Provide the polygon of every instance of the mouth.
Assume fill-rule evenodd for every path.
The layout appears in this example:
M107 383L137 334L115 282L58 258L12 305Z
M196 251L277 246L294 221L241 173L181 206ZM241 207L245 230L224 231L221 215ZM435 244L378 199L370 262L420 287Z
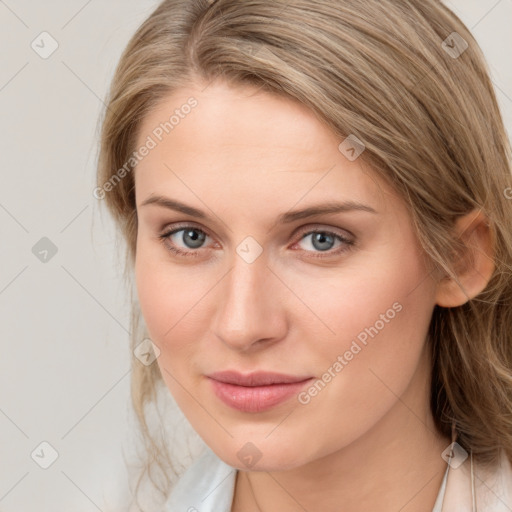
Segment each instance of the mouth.
M217 397L225 404L238 411L251 413L262 412L278 405L298 394L302 388L314 378L310 376L297 376L266 372L256 372L244 375L234 371L225 371L211 374L207 376Z

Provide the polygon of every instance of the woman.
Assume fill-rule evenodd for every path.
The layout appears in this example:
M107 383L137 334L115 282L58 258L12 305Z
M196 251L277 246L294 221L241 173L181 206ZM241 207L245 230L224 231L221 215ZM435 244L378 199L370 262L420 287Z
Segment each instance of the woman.
M163 382L207 449L171 489L164 488L165 510L230 512L320 510L439 511L512 509L512 189L510 147L481 51L466 27L451 11L435 0L392 1L333 0L241 1L170 0L162 2L135 34L123 54L114 78L103 123L96 196L105 200L128 245L126 273L136 279L132 348L140 356L142 338L151 338L154 356L145 347L146 365L134 360L132 397L144 431L148 433L144 407L156 398L157 383ZM167 471L164 454L151 465ZM147 326L139 333L139 312Z

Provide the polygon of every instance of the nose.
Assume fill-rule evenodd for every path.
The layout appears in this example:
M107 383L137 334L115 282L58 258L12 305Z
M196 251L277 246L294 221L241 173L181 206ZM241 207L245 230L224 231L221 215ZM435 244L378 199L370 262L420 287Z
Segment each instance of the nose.
M216 297L217 303L216 312L212 327L213 333L226 345L234 350L246 352L268 346L284 338L287 330L286 299L284 295L286 288L267 265L267 259L262 255L250 264L237 254L234 254L232 268L219 284Z

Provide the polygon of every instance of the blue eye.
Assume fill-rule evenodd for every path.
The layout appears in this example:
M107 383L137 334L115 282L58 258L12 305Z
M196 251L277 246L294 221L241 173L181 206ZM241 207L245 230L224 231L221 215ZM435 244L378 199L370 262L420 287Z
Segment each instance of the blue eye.
M307 252L318 253L316 254L312 254L313 257L328 257L337 255L349 249L354 245L353 241L339 234L324 230L315 230L306 232L298 243L303 241L310 237L310 245L315 250L305 250ZM336 250L331 250L337 239L340 243Z
M162 233L158 237L167 249L175 254L186 257L195 257L200 255L199 249L203 248L203 244L209 236L202 230L194 226L183 226ZM318 230L306 231L296 245L310 237L311 237L310 246L314 250L308 249L303 249L303 252L310 253L312 257L319 258L333 257L342 253L348 250L354 246L354 241L337 233L325 230ZM339 244L335 250L332 250L337 240ZM173 236L180 234L173 242ZM181 242L182 246L177 245L177 242Z
M335 242L335 238L340 238L331 233L315 231L305 235L301 241L307 239L305 238L311 237L311 243L314 248L318 250L323 252L331 249Z
M208 235L203 231L193 226L186 226L181 228L162 233L159 237L161 240L170 251L174 253L186 256L196 256L198 251L188 251L178 247L174 243L169 244L166 242L171 241L172 236L183 231L182 237L178 237L185 246L191 249L199 249Z

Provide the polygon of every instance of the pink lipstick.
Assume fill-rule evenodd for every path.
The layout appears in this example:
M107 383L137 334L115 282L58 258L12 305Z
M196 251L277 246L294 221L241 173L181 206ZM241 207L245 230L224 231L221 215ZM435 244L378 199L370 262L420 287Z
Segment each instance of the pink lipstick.
M262 412L280 404L298 393L314 377L308 376L295 376L269 372L256 372L244 375L235 371L224 371L213 373L207 376L210 380L215 394L226 405L243 412Z

